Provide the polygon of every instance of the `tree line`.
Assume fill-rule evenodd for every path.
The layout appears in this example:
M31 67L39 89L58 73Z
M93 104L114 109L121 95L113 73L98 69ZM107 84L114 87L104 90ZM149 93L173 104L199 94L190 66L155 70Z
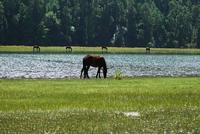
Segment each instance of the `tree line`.
M109 46L132 47L148 47L191 48L200 48L200 0L27 0L0 0L0 44L13 45L31 45L35 44L46 45L71 45L94 46Z

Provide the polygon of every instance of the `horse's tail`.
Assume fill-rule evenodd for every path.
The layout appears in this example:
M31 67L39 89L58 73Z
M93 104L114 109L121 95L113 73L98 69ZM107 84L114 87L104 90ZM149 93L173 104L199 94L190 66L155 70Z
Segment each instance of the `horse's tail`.
M84 70L85 72L86 66L86 57L84 57L82 61L82 67L81 71L80 78L82 78L82 74ZM84 77L85 77L85 76L84 75Z
M107 76L107 67L106 62L104 57L102 57L103 69L103 73L105 79Z
M107 68L107 65L104 57L102 57L102 63L103 67Z

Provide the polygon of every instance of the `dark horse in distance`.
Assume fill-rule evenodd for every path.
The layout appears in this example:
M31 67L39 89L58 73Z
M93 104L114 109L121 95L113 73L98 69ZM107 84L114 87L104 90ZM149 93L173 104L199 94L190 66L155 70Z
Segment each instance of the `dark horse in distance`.
M101 78L100 74L100 70L103 69L103 75L105 79L107 76L107 69L106 62L104 58L105 57L98 56L94 56L88 55L84 57L83 60L83 69L82 67L80 78L82 78L82 74L84 71L84 78L89 78L88 73L88 71L91 65L93 67L98 67L98 72L97 70L96 78L99 78L97 77Z

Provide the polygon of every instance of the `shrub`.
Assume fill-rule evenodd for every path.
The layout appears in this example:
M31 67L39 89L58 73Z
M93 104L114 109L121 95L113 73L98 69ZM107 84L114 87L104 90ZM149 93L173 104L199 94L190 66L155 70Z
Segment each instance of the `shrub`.
M121 70L120 69L116 69L118 70L115 70L114 78L117 80L121 80L123 76L123 74Z

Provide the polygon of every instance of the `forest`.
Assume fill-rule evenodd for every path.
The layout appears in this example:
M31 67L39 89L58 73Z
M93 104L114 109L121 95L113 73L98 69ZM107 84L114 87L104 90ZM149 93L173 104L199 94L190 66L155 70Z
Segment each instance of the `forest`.
M31 45L36 44L50 46L78 45L81 46L101 46L124 47L143 47L168 48L200 48L200 0L0 0L0 45Z

